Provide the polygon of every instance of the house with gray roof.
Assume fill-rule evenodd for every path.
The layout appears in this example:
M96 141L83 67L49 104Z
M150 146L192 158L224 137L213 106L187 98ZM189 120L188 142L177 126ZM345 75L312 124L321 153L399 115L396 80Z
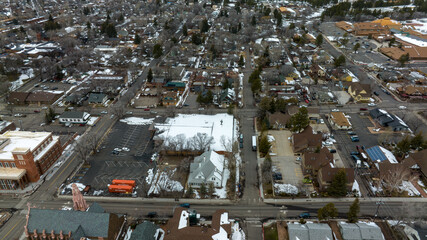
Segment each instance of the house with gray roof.
M361 222L357 223L351 223L339 222L338 225L342 236L344 240L384 240L383 235L379 226L372 222L366 223Z
M59 122L63 124L86 124L90 118L90 114L86 112L74 111L66 111L62 113L59 118Z
M28 223L24 226L25 234L28 238L39 238L36 236L48 236L55 239L70 239L79 240L82 238L98 239L111 240L115 240L120 233L120 230L124 222L124 217L115 214L103 212L101 206L96 206L93 211L58 210L30 208L27 214Z
M90 93L88 100L88 103L91 104L103 104L108 100L108 96L106 94L102 93Z
M165 234L164 230L160 228L160 227L153 223L148 221L144 221L144 222L136 226L136 227L132 232L130 237L129 240L163 240Z
M305 224L293 223L288 223L288 228L289 240L330 240L334 239L332 234L332 230L329 226L328 224L320 223L309 223Z
M224 156L221 155L212 150L210 150L197 157L195 157L194 162L190 164L190 172L188 180L188 185L194 188L200 188L202 184L208 185L211 183L216 187L222 187L222 181L224 166Z
M408 131L409 129L408 125L401 119L397 116L393 114L391 114L384 110L379 108L377 108L369 111L370 116L382 126L385 127L389 127L394 131Z

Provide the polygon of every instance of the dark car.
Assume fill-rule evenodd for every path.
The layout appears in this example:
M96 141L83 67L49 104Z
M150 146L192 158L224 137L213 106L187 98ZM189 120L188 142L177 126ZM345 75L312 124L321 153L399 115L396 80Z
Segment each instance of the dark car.
M273 180L282 180L283 178L282 179L282 174L277 172L273 172L272 177L273 175Z
M310 213L306 212L302 213L298 216L301 218L305 218L303 219L308 218L310 217Z
M179 205L181 206L179 207L190 208L190 204L188 203L184 203Z
M367 111L369 109L365 108L360 108L360 111Z
M148 216L146 217L153 218L157 216L157 212L150 212L146 215Z
M144 111L150 111L150 108L145 108Z
M351 155L352 159L355 161L357 161L361 159L359 157L355 155Z
M239 146L242 150L243 147L243 143L240 142L239 145Z
M351 135L356 135L356 132L352 131L348 131L347 134L353 136Z
M352 155L358 155L361 154L357 151L353 151L349 154Z
M40 110L34 110L34 113L40 113Z
M372 92L375 94L373 95L379 96L379 95L376 91Z
M329 149L330 153L336 153L337 152L336 149L330 149L330 151Z

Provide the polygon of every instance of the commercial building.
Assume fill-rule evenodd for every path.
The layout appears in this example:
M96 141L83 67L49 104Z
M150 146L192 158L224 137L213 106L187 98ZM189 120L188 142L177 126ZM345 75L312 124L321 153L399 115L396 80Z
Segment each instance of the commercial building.
M70 111L65 111L65 112L61 114L59 118L59 122L65 124L86 124L88 121L90 117L90 114L86 112Z
M55 136L48 132L7 131L6 133L0 135L0 189L7 190L23 189L31 182L37 182L40 178L56 161L61 156L63 148L60 143L59 137Z
M328 119L332 127L336 129L343 130L348 130L352 128L352 126L348 119L343 112L331 112Z

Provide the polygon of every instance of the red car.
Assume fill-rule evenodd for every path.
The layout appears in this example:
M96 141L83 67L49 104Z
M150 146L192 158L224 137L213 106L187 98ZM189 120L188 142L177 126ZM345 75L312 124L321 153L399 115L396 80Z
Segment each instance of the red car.
M150 108L145 108L144 111L150 111Z
M34 110L34 113L40 113L40 110Z
M369 109L365 108L360 108L360 111L367 111Z

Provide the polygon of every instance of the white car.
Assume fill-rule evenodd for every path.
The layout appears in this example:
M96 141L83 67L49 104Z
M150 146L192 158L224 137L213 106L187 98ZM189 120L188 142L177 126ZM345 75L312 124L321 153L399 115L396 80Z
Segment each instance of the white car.
M373 131L378 132L382 129L379 128L374 128Z
M402 110L404 110L408 108L405 106L399 106L398 108Z
M130 149L126 147L123 147L122 150L128 152L130 151Z
M109 112L105 111L102 111L101 114L107 114Z
M114 148L114 151L121 152L123 150L120 148Z
M332 109L332 112L339 112L339 109Z
M368 106L372 107L377 105L374 103L368 103Z

